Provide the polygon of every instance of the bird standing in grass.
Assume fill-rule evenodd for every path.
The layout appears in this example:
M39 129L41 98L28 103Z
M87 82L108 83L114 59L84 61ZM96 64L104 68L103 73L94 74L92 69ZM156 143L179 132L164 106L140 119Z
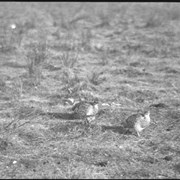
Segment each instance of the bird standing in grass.
M150 125L150 120L151 122L150 116L150 112L151 111L147 110L142 113L140 113L134 114L130 116L124 121L122 125L123 125L124 128L128 130L133 129L137 132L138 137L140 137L140 132L141 132Z
M72 109L77 116L81 119L85 121L86 122L84 123L89 125L90 122L96 119L95 118L95 117L98 112L99 107L98 104L98 98L94 98L94 100L90 101L81 101L75 104L72 108Z

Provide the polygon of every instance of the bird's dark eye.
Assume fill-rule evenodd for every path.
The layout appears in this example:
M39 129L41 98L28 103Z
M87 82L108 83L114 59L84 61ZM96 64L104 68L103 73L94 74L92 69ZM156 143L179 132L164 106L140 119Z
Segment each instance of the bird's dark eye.
M145 117L145 114L141 114L142 117Z

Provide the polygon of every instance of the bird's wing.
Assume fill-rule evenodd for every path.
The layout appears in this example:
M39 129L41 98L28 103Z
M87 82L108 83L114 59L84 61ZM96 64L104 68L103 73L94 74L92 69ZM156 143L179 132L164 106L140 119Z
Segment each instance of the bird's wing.
M71 107L72 111L76 111L76 109L78 109L81 104L79 101L78 103L76 103L72 108Z
M139 115L135 114L130 116L124 121L123 126L129 128L135 127L134 126L135 122L138 116Z

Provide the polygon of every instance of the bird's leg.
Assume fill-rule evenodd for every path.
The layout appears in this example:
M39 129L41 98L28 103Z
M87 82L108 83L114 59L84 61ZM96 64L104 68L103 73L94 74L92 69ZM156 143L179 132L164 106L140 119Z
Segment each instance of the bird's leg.
M90 130L92 126L91 121L93 121L95 118L95 116L91 116L87 118L88 120Z
M140 137L140 135L138 131L137 132L138 137Z
M86 118L84 122L84 125L89 126L89 122L87 118Z
M87 131L90 125L90 124L87 118L86 118L84 122L85 127L86 131Z
M131 131L127 128L124 129L124 134L127 134Z
M85 127L83 133L86 137L87 136L87 132L89 125L89 120L88 122L87 117L84 122Z

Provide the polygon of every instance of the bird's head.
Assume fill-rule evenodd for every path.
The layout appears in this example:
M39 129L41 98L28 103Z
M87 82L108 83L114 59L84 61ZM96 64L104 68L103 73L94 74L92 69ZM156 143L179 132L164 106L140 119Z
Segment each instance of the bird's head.
M150 115L150 110L145 110L143 113L144 118L145 117L149 117Z
M89 103L94 106L95 105L99 103L99 99L96 97Z
M139 109L138 111L138 115L139 114L143 117L148 118L150 115L150 110L148 109L143 110Z
M97 104L99 103L99 99L97 97L94 99L94 103Z

